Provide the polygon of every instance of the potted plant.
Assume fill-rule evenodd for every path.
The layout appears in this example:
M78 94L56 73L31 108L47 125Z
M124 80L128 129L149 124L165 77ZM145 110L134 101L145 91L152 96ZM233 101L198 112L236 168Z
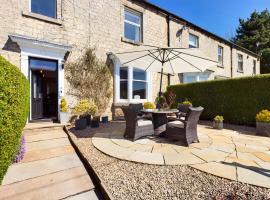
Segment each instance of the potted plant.
M108 123L109 119L109 117L107 116L102 116L102 123Z
M91 122L91 127L94 128L98 128L99 126L100 120L100 116L94 116L92 121Z
M61 124L65 124L68 123L69 119L69 115L68 110L67 102L64 97L63 99L62 97L60 104L60 122Z
M156 107L154 103L150 102L145 102L143 106L145 110L146 109L155 109Z
M270 111L265 109L266 110L263 110L256 115L256 131L258 135L260 135L270 137Z
M95 114L97 110L97 106L95 104L92 100L88 100L84 99L84 100L79 101L77 105L74 107L73 112L76 116L77 114L77 120L75 122L75 128L79 130L85 129L87 125L87 118L90 116Z
M187 113L190 106L191 108L192 104L189 100L186 99L186 100L182 102L179 104L178 103L178 107L177 107L179 111L183 113Z
M220 115L219 115L215 116L215 117L213 121L213 128L215 129L219 129L219 130L223 129L223 125L224 117Z

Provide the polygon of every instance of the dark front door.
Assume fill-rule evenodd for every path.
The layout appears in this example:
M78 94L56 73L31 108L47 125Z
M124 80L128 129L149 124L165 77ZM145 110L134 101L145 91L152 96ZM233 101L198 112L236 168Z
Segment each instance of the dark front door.
M57 119L58 111L58 86L57 61L40 59L36 58L31 58L30 60L31 78L32 82L31 83L31 95L32 93L31 106L32 110L31 115L31 119L34 120L48 118L53 119Z
M43 118L43 91L42 86L43 88L42 77L42 73L39 72L41 71L32 71L32 119L39 119Z

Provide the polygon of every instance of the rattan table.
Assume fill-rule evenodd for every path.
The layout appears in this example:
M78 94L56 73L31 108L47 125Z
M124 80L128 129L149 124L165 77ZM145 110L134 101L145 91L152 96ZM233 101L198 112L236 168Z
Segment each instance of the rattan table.
M179 112L178 109L144 109L140 111L143 113L148 113L152 114L153 123L154 127L154 134L157 135L164 135L166 131L167 117L168 114L174 114Z

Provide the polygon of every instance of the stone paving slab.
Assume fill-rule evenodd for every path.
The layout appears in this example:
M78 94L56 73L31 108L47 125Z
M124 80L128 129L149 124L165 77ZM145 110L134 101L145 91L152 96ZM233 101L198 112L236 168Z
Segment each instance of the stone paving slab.
M24 158L21 162L22 163L34 161L46 159L60 156L68 154L76 153L75 152L72 146L68 145L67 146L63 146L54 148L38 150L34 151L28 151Z
M81 162L78 157L77 154L73 153L74 154L70 154L57 157L48 159L18 164L13 165L9 167L8 171L3 180L2 185L5 185L24 180L52 173L58 171L60 171L68 169L75 167L81 166Z
M200 143L196 143L192 144L188 147L179 142L167 140L166 138L150 137L145 137L134 142L123 139L124 130L120 129L109 132L107 134L101 133L107 137L102 136L97 133L92 139L92 142L95 147L102 152L113 157L129 161L160 165L187 165L208 173L232 180L236 180L255 185L270 188L268 184L268 178L270 182L270 177L265 173L261 174L261 170L270 168L270 150L268 146L270 143L270 138L257 136L253 133L244 132L224 129L222 130L216 130L199 124L198 129ZM248 174L250 170L246 171L245 167L253 167L252 175L255 178L244 178L243 176ZM240 174L239 179L237 174L238 170ZM259 179L262 182L259 184Z
M27 151L32 151L44 149L49 149L61 146L65 146L70 145L70 143L68 139L69 138L59 138L57 139L53 139L41 141L36 142L26 143L26 147Z
M53 173L23 181L9 185L7 185L0 187L0 199L15 199L19 200L28 199L42 199L42 200L46 199L51 200L56 199L60 199L79 193L79 192L89 190L95 188L91 180L85 170L82 166L78 167L72 168L62 171Z
M218 162L209 162L207 163L202 164L190 165L190 166L196 169L209 173L220 177L225 178L232 180L237 180L236 171L236 167L230 165L226 165Z
M98 200L97 194L96 194L94 190L93 190L79 194L77 194L77 195L66 198L66 200Z
M30 143L31 142L41 141L51 139L66 138L66 134L62 132L58 132L60 131L53 133L52 133L34 134L36 135L26 135L25 138L27 141L28 142Z
M52 126L52 128L36 129L28 129L23 131L26 136L26 154L22 162L10 166L0 188L0 199L17 199L22 200L27 199L38 199L47 200L65 199L71 197L74 199L87 199L87 197L94 199L99 199L93 191L95 188L92 181L79 158L75 152L62 128Z

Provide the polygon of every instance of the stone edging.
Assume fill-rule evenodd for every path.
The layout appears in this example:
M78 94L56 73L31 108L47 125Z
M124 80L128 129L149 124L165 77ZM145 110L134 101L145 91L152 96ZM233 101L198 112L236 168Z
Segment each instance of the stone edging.
M79 157L83 164L86 169L86 170L91 178L94 184L100 192L105 200L113 200L113 198L111 194L109 193L107 188L102 182L98 175L93 168L89 163L82 153L80 151L76 144L74 143L66 126L63 127L65 128L63 128L66 133L71 144L75 150L75 151Z

